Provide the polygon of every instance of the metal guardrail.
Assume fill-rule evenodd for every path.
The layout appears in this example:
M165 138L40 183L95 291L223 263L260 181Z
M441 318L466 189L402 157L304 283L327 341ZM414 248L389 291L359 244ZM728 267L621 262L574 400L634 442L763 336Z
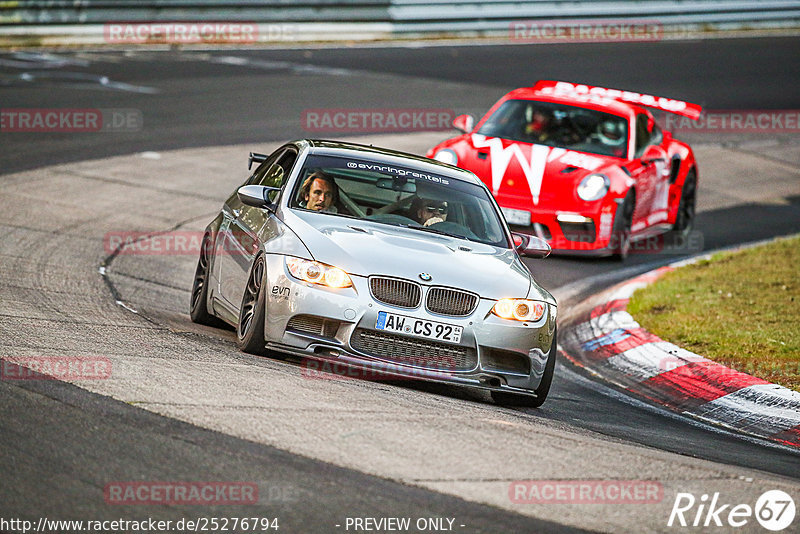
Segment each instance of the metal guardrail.
M653 21L664 27L664 33L679 30L697 32L718 29L800 28L800 0L479 0L175 0L0 0L0 44L103 43L103 26L110 22L138 23L220 21L254 23L261 26L260 35L268 36L276 32L265 25L291 25L294 41L345 40L367 40L435 36L440 37L508 37L511 23L521 21L595 21L600 19Z
M410 23L462 22L487 23L520 19L618 17L622 18L651 17L681 21L718 22L729 20L748 20L757 21L775 17L796 17L800 15L800 2L793 0L583 0L579 1L537 0L514 1L504 0L302 0L295 2L288 0L21 0L17 1L0 1L0 24L94 24L112 21L167 21L212 20L261 22L373 22Z
M0 24L95 24L113 21L142 22L204 20L262 22L344 22L348 21L375 22L389 20L389 0L309 0L294 2L283 0L147 0L140 1L124 0L79 0L71 1L49 0L21 0L16 2L0 1Z

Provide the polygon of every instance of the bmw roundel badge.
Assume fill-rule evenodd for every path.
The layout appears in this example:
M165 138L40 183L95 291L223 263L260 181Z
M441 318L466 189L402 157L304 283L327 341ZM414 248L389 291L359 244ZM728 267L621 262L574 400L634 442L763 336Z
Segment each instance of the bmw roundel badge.
M419 278L423 281L430 281L432 280L432 276L429 274L424 272L419 274Z

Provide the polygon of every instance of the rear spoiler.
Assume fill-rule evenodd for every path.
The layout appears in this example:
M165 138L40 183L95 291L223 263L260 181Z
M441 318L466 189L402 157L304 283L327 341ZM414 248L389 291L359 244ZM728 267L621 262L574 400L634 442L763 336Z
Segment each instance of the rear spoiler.
M596 96L602 98L612 99L617 101L649 107L683 116L695 120L699 118L703 108L698 105L672 99L633 92L559 81L541 80L534 85L533 90L545 95L560 96Z
M252 168L253 163L257 163L259 164L266 160L268 156L263 154L259 153L250 152L248 160L248 171Z

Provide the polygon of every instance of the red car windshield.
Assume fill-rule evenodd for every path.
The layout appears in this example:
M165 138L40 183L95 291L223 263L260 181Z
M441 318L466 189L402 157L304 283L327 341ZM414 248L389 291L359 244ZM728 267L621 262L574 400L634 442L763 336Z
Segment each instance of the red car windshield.
M538 144L615 157L623 157L627 156L628 136L628 128L627 121L624 117L580 107L529 100L508 100L501 105L486 121L477 132L488 137L498 137L514 141Z

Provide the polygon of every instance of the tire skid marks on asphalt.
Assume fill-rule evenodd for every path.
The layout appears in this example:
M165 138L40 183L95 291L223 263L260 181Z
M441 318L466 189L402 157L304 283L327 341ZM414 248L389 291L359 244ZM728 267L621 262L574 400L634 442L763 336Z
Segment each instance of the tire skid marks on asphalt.
M700 407L697 411L698 416L724 420L730 424L740 426L749 431L768 431L773 427L777 425L788 429L800 426L800 412L797 408L800 403L800 393L768 383L751 385L719 398Z
M774 435L771 439L780 443L787 445L795 445L800 442L800 425L795 427L779 433Z
M0 86L11 86L28 85L40 82L52 84L67 85L75 89L94 89L98 88L145 94L156 94L161 91L154 87L129 84L113 80L109 76L81 72L41 70L27 70L18 74L0 78Z
M661 339L642 328L626 310L630 298L636 290L645 287L664 274L677 268L677 263L644 274L611 288L596 297L589 311L567 320L562 353L575 363L590 370L638 395L681 413L711 424L724 427L800 448L800 393L719 364Z
M304 74L345 76L353 74L355 71L346 68L328 67L304 63L300 63L274 60L267 60L257 59L239 56L217 56L209 54L197 55L197 59L205 60L212 63L236 66L272 71L287 71L297 74Z

